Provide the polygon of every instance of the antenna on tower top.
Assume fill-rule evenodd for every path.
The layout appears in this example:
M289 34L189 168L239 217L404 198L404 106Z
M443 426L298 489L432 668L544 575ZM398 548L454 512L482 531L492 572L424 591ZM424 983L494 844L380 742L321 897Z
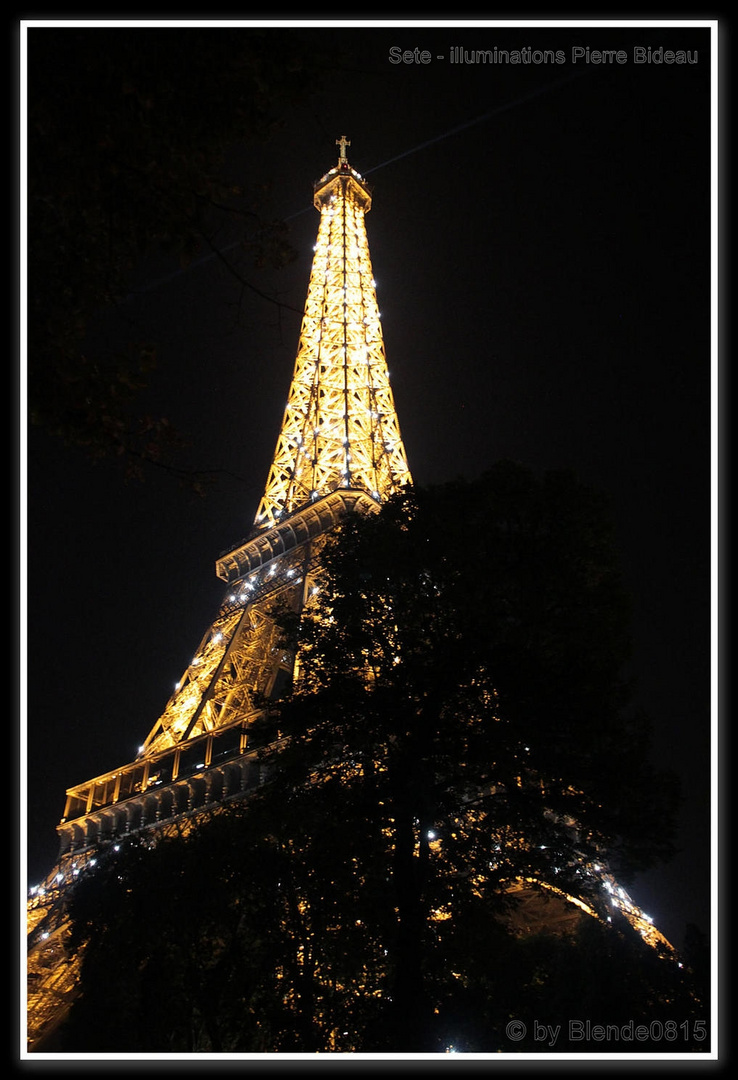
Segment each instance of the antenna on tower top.
M336 142L340 149L339 165L347 165L348 163L346 155L346 147L351 145L351 142L345 136L341 136Z

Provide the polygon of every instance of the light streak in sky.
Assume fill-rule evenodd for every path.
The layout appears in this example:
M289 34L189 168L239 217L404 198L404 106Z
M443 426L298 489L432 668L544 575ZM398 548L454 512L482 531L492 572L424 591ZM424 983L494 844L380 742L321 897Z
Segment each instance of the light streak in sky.
M479 116L460 124L377 165L363 171L363 175L367 176L479 124L486 122L499 115L545 94L554 91L588 72L581 70L566 77L536 88ZM234 241L218 251L213 251L165 276L147 285L140 286L126 298L131 299L142 293L151 291L166 284L193 269L209 262L227 252L240 246L240 241ZM311 204L282 219L287 223L314 208Z

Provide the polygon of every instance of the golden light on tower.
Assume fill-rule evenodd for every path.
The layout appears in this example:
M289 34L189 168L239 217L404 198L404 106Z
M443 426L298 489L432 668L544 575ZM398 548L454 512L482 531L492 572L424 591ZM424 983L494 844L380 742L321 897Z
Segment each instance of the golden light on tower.
M58 827L60 852L58 864L29 899L29 1046L35 1047L44 1031L56 1021L75 991L80 956L68 953L64 891L104 849L116 851L119 839L146 831L154 838L182 833L231 800L249 796L268 776L270 751L281 745L281 737L267 749L248 743L254 721L287 686L297 661L286 642L279 622L285 606L298 614L309 605L319 580L321 547L334 529L353 511L372 511L411 480L389 380L365 223L371 204L371 189L346 158L347 138L339 139L339 161L313 187L320 220L291 385L271 467L250 537L217 558L216 573L227 585L220 607L134 761L68 789L64 816ZM599 879L610 907L629 921L650 945L667 951L672 947L601 866L590 870ZM546 882L510 882L510 889L537 897L542 889L560 898L570 913L604 917L580 899L562 893ZM429 835L431 857L441 852L441 840ZM439 923L451 917L441 906L433 916ZM524 846L525 836L511 840Z

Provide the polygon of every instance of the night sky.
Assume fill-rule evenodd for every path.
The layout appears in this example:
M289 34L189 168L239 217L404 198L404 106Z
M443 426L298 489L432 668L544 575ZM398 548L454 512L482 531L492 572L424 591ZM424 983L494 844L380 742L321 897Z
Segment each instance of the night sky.
M287 220L298 259L282 271L251 269L250 282L278 305L243 287L205 250L185 272L162 256L137 268L131 296L116 312L99 312L88 343L154 339L160 358L145 400L187 435L189 464L220 471L210 494L199 499L163 472L126 486L116 465L97 464L31 428L23 478L27 485L27 627L28 883L52 869L66 788L134 759L217 610L224 587L215 576L214 559L248 533L265 483L289 388L318 222L311 184L337 161L336 138L350 138L349 162L375 186L367 228L395 402L411 470L421 485L476 476L501 458L513 459L537 470L570 469L609 497L633 607L635 701L653 720L655 760L680 774L684 798L677 858L636 881L630 894L678 946L688 921L710 930L710 496L711 492L710 209L710 29L701 28L402 27L314 29L335 56L335 76L324 93L295 110L265 148L234 142L229 169L268 180L271 212ZM452 64L451 48L561 50L564 64ZM694 64L634 64L634 47L691 50ZM625 49L627 63L606 65L572 60L574 49ZM429 50L431 63L390 63L392 48ZM288 26L273 30L276 53Z

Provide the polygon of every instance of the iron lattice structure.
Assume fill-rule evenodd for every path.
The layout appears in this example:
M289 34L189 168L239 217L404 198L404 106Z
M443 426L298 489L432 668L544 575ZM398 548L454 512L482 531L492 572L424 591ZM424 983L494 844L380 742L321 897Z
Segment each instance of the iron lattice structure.
M321 539L351 509L375 506L411 481L390 385L364 218L371 205L370 187L346 159L347 140L342 139L339 163L315 184L314 201L321 217L290 392L265 490L257 512L251 541L217 560L217 574L231 585L218 616L201 643L169 704L144 743L143 753L147 758L189 739L226 727L254 711L257 697L270 696L290 674L295 658L279 650L279 628L272 616L276 597L297 611L307 602L315 585L315 555Z

